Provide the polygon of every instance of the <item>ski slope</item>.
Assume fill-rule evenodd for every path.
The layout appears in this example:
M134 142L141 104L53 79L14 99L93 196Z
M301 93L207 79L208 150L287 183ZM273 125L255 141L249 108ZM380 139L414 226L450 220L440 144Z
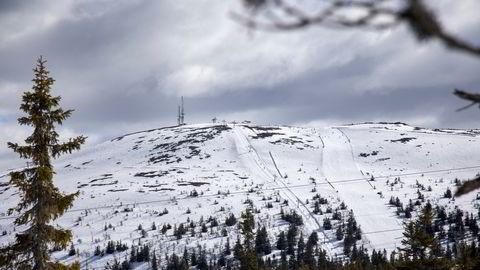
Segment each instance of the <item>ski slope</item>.
M314 231L319 233L320 245L331 256L343 256L342 242L335 238L335 229L327 230L323 229L323 219L332 217L331 210L336 211L344 201L347 208L340 213L345 218L351 210L362 231L362 239L356 244L371 249L392 251L400 246L405 218L396 214L396 208L389 205L389 197L398 197L405 205L411 200L417 200L418 192L422 191L426 201L453 209L457 207L473 213L478 213L480 195L474 192L453 201L442 197L447 188L455 189L455 179L470 179L480 172L480 132L476 130L428 129L409 126L401 123L367 123L346 126L310 128L283 126L261 126L250 124L201 124L159 128L124 135L84 149L55 161L55 183L61 191L68 193L79 191L80 195L70 210L54 224L72 230L74 247L79 250L79 255L69 258L66 251L54 252L53 257L64 262L80 261L83 266L102 267L115 257L123 258L129 251L101 257L92 255L96 246L105 247L108 240L121 241L129 246L147 243L163 254L178 253L201 246L212 252L225 245L227 237L233 243L238 233L236 226L226 227L223 221L232 213L238 218L247 207L255 208L257 225L268 227L270 240L273 244L279 232L288 228L288 223L280 218L280 212L294 210L303 218L302 232L306 235ZM14 217L6 215L7 210L17 204L19 198L16 190L8 184L8 170L0 170L0 231L7 235L0 236L0 245L13 240L15 232L22 229L12 226ZM153 222L159 228L165 225L196 224L193 230L180 239L173 236L173 229L164 233L151 229ZM201 232L199 224L207 222L215 217L221 225L209 228L208 232ZM321 213L314 213L314 196L320 196L329 202L321 205ZM334 229L345 221L333 221ZM140 224L145 229L147 236L137 229ZM139 264L137 269L148 269L147 265Z
M242 157L243 164L248 168L257 173L256 176L263 176L267 184L271 187L275 187L278 191L280 196L288 200L293 207L301 214L305 222L306 228L308 232L316 231L322 233L324 238L327 238L320 223L305 204L298 196L283 180L284 177L276 164L273 156L271 152L268 152L274 167L268 165L258 154L255 148L250 143L247 137L244 133L244 127L238 126L234 126L235 136L239 153ZM333 256L332 250L331 241L325 243L324 247L328 255Z
M369 249L380 248L390 251L394 250L400 244L402 233L402 223L395 215L393 209L389 208L386 204L380 197L375 187L376 183L366 178L362 171L358 168L349 138L342 132L340 128L329 128L324 130L321 136L325 144L324 153L324 160L322 167L325 176L339 195L352 209L364 233L364 236L367 240ZM343 182L341 181L364 178L364 180L352 182Z

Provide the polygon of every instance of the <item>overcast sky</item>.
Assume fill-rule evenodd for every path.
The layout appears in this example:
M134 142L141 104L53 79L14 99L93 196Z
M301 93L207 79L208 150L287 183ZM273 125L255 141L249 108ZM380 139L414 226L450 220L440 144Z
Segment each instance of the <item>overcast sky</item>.
M185 96L186 123L208 122L214 117L231 121L249 120L262 124L277 124L319 126L368 121L400 121L419 126L432 127L480 128L480 110L476 108L456 113L457 108L467 105L450 94L455 87L480 91L480 58L447 50L436 42L418 44L405 26L381 32L355 30L332 30L316 27L302 31L283 33L250 32L230 19L228 13L239 9L238 0L61 0L26 1L20 0L0 0L0 171L23 163L6 146L6 141L21 142L32 130L17 125L22 92L31 88L32 69L38 56L43 54L48 60L47 66L56 82L53 93L62 97L61 107L76 110L60 129L63 137L83 134L89 136L88 143L93 144L129 132L175 124L177 105L181 95ZM434 0L432 6L449 30L480 45L480 2L476 0Z

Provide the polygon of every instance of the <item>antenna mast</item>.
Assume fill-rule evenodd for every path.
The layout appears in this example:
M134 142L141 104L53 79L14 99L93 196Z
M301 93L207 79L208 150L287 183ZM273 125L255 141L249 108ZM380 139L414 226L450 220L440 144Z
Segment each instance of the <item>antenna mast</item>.
M178 106L178 110L177 121L178 125L184 125L184 115L185 117L184 108L184 104L183 95L181 98L181 105Z
M185 117L184 108L184 100L182 95L181 100L181 123L183 126L184 122L184 115Z

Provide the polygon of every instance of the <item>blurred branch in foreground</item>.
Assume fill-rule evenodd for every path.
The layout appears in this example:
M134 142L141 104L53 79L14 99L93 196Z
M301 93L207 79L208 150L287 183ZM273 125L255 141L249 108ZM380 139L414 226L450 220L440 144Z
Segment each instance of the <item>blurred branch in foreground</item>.
M291 0L241 0L244 4L246 12L233 12L231 15L234 20L249 28L270 31L294 30L316 25L334 28L364 28L376 30L390 29L402 23L406 23L419 41L437 40L444 44L447 48L456 50L480 57L480 46L458 37L444 29L438 19L436 14L429 9L423 0L326 0L315 3L314 8L302 6L305 1ZM316 12L310 12L313 8Z

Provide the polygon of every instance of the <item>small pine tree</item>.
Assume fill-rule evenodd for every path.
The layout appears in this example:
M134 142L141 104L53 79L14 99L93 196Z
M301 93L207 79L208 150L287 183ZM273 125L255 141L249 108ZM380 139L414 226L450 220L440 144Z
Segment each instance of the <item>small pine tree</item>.
M287 247L287 241L286 236L284 231L281 231L277 239L276 248L279 250L285 250Z
M105 250L106 254L113 254L115 251L115 246L113 241L108 241L107 243L106 252Z
M152 270L156 270L160 269L158 267L156 255L156 254L155 250L153 253L152 260L151 268Z
M75 256L76 255L76 251L74 246L73 243L72 243L70 247L69 254L67 255L71 256Z
M305 242L304 243L303 233L301 233L297 244L297 262L302 263L304 258Z
M94 256L100 256L102 255L102 251L100 247L101 246L96 245L98 246L95 247Z
M325 230L330 230L332 229L332 225L330 219L328 218L324 218L323 222L323 226Z
M293 224L291 224L287 232L287 254L290 255L294 255L296 241L296 237L298 233L298 227Z
M257 233L255 241L255 245L256 253L259 254L267 255L271 253L271 247L270 242L268 238L268 234L265 226L264 225Z
M234 257L238 259L240 258L243 252L243 247L240 240L240 236L238 235L237 234L237 239L235 244L234 247Z
M344 236L343 230L341 226L339 226L336 231L336 239L338 240L342 240Z
M69 230L57 228L49 223L56 219L72 206L74 199L78 196L79 192L66 195L60 192L53 182L54 171L51 159L78 149L85 141L86 137L81 136L71 139L65 143L59 143L59 135L55 130L55 125L61 125L65 119L71 116L72 110L64 110L58 106L61 98L52 96L50 91L54 81L49 75L45 65L46 61L40 57L34 70L33 88L31 92L25 92L22 98L20 109L28 115L18 118L19 124L32 126L34 131L25 141L26 145L21 146L16 143L8 143L8 146L22 158L31 159L31 167L10 173L10 185L19 189L21 200L17 207L8 210L9 214L15 211L21 213L14 223L18 226L27 226L25 230L16 234L14 242L8 246L0 248L0 268L4 267L10 269L78 269L80 264L76 263L69 267L57 262L50 262L49 246L55 246L64 249L71 240L73 234Z
M246 209L246 210L241 216L242 218L242 222L241 220L240 225L241 233L245 236L244 240L245 248L248 249L252 246L252 242L254 237L254 233L255 225L254 217L251 210L250 209Z
M200 252L200 253L197 265L197 269L200 270L208 270L208 264L206 256L205 251Z
M444 198L448 198L451 199L452 197L452 192L448 187L446 191L444 194Z
M196 266L197 264L197 258L195 250L193 250L190 257L191 266Z
M233 213L231 214L230 215L230 216L226 218L225 225L228 226L232 226L236 224L237 220Z
M312 232L308 239L306 244L305 253L303 257L305 264L306 264L311 268L309 269L314 269L315 267L315 256L314 251L316 246L318 242L318 235L316 232Z
M281 256L279 268L281 270L288 270L288 264L287 259L286 252L282 251L281 254Z
M230 239L231 238L227 238L225 246L224 255L228 255L227 256L231 254Z

